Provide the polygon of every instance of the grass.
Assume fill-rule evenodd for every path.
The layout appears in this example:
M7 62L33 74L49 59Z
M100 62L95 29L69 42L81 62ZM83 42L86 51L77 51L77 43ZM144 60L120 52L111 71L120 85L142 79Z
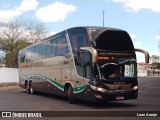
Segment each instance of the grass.
M0 83L0 90L3 89L7 89L18 88L19 84L18 86L18 83Z

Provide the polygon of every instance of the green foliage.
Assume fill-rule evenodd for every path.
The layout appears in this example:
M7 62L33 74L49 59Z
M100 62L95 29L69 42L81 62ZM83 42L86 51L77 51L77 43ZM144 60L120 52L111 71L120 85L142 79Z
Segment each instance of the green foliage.
M155 65L159 70L160 68L160 63L156 62L152 63L152 65Z
M158 63L157 66L158 69L160 69L160 63Z
M5 21L0 21L0 49L6 53L5 60L5 66L8 67L18 67L18 54L19 50L31 44L31 43L35 43L48 36L48 32L44 24L38 21L27 19L12 19L7 22ZM1 60L0 62L2 63Z
M14 43L13 46L13 50L11 51L6 52L5 61L5 65L6 67L10 67L17 68L18 66L18 56L19 50L30 45L31 45L31 43L24 41L18 41Z
M150 62L152 63L156 63L160 62L160 56L155 55L151 55L153 56L150 56Z

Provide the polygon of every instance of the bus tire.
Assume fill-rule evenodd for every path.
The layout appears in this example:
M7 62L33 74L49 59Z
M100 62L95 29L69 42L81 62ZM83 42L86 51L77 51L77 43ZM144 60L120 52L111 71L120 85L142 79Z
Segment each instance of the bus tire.
M29 95L30 93L30 87L28 81L26 84L26 91Z
M71 104L74 103L75 100L74 97L73 89L71 85L69 85L68 94L69 103Z
M29 90L31 94L35 94L34 93L33 83L31 82L29 86Z

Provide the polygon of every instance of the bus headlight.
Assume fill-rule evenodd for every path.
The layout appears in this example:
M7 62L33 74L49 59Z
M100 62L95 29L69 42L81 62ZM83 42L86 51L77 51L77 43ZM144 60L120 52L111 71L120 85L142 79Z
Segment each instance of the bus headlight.
M136 86L132 87L133 90L137 90L138 88L138 86Z
M98 86L97 91L104 92L106 91L106 89L99 87Z
M106 89L99 87L95 87L97 86L90 85L92 89L100 92L106 92Z

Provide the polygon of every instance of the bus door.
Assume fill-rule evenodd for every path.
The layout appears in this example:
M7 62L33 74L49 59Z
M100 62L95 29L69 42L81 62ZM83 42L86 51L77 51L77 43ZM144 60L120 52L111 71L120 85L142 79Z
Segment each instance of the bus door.
M75 65L78 76L76 80L76 88L80 87L86 84L87 84L88 80L90 79L92 75L92 71L91 66L92 66L91 62L92 64L91 60L92 61L91 57L91 53L89 51L85 50L81 50L83 49L79 50L79 51L76 56L74 56L75 61Z

